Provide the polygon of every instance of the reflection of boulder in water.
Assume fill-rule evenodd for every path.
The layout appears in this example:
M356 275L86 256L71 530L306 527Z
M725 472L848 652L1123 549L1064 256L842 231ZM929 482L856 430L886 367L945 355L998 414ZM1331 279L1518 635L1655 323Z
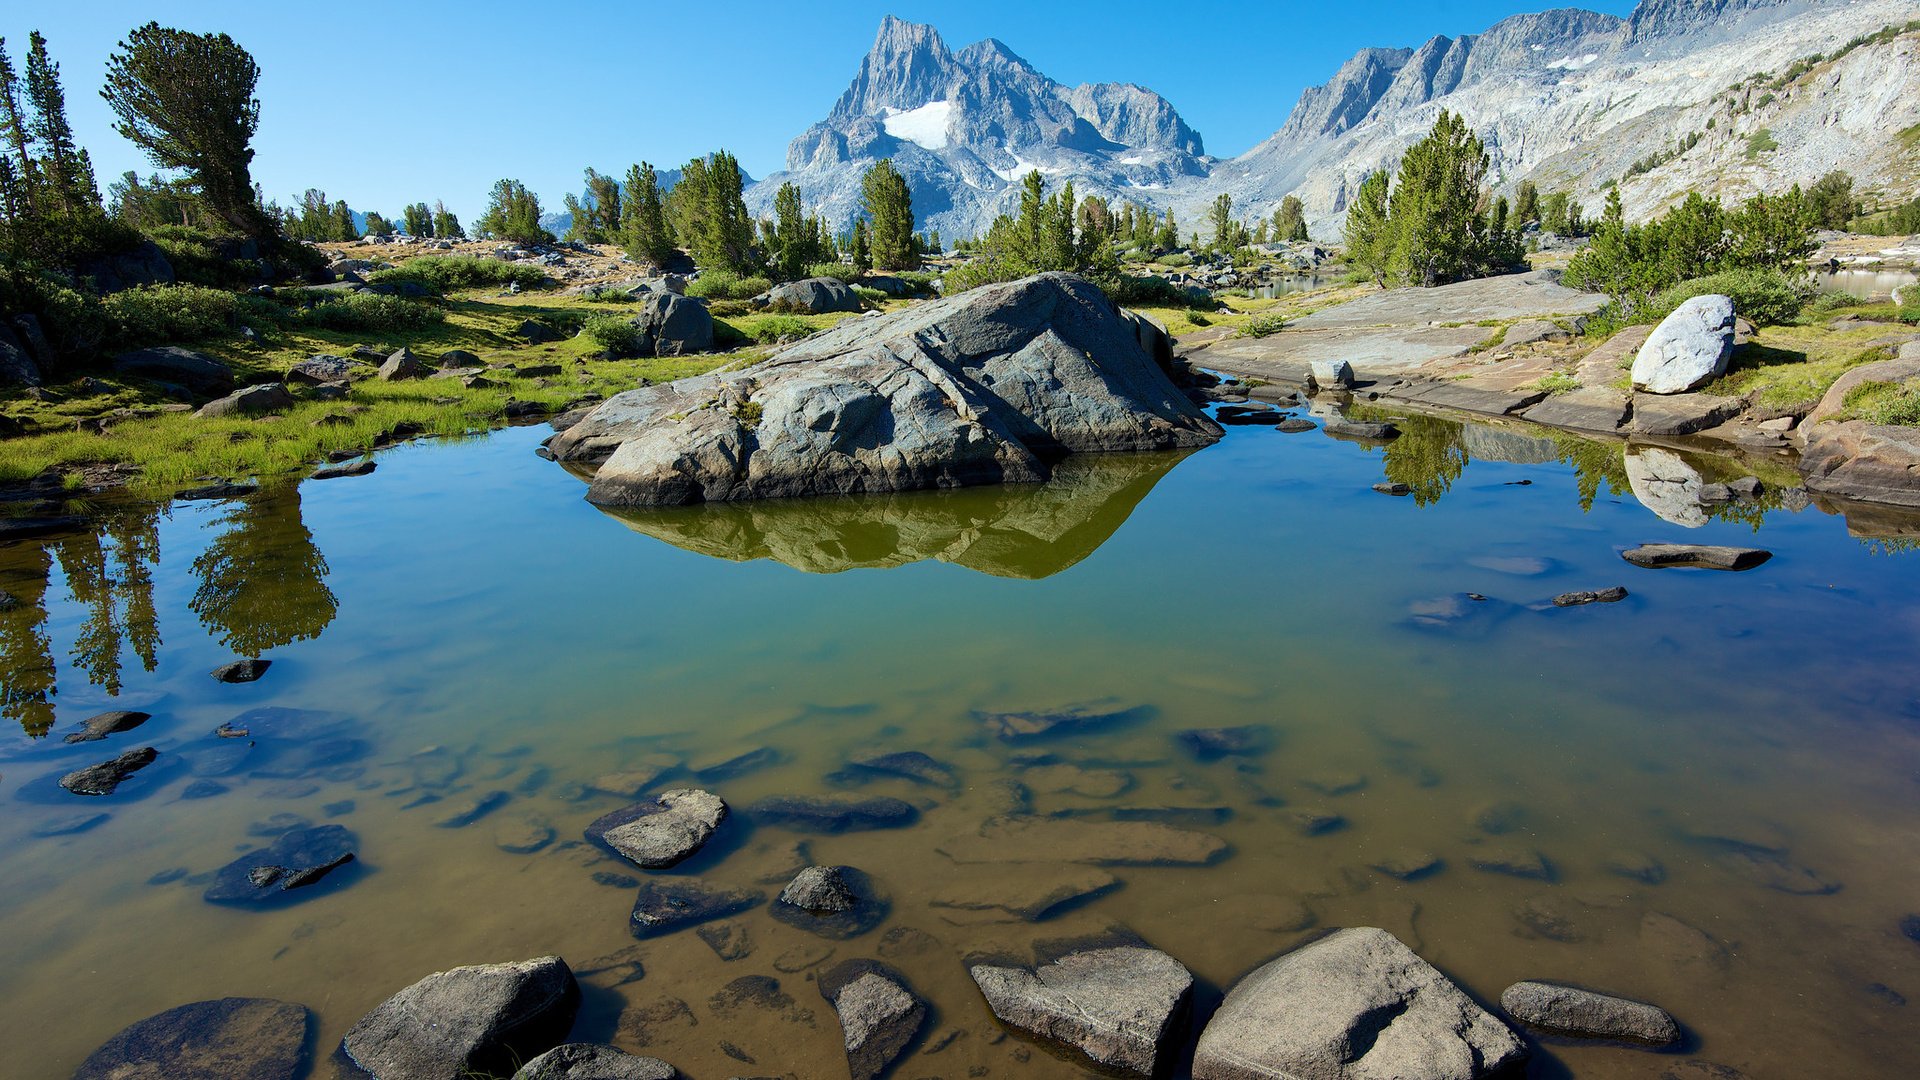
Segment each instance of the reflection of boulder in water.
M1704 480L1698 471L1676 452L1655 447L1628 447L1625 459L1625 467L1632 494L1647 509L1664 520L1688 528L1697 528L1707 524L1708 516L1699 499Z
M337 611L337 599L325 583L329 568L302 519L299 490L292 486L233 505L221 522L225 528L192 563L200 584L189 605L220 643L245 657L257 657L261 652L295 641L316 637L331 623Z
M1115 533L1145 496L1186 454L1179 452L1067 456L1054 467L1052 480L1042 484L993 486L944 491L770 500L653 510L607 510L631 528L693 552L732 561L770 559L810 573L834 573L857 568L890 568L933 558L995 576L1036 579L1056 574L1084 559Z
M1518 464L1540 464L1558 462L1561 456L1558 445L1550 439L1527 436L1517 432L1482 424L1468 423L1462 426L1461 443L1470 459Z

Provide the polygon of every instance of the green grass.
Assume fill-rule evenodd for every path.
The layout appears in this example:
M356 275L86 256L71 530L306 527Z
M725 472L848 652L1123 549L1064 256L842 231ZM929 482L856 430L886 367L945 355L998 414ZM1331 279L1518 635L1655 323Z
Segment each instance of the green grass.
M1501 323L1494 332L1480 342L1468 348L1467 353L1476 354L1491 350L1503 344L1509 330L1511 326ZM1483 322L1477 325L1485 326L1489 324Z
M1817 401L1845 371L1863 364L1892 358L1892 348L1865 346L1865 340L1876 336L1872 330L1835 332L1818 327L1778 327L1760 331L1752 342L1735 350L1727 373L1702 388L1702 392L1730 396L1754 395L1758 404L1771 408L1785 408Z
M1571 372L1555 372L1534 381L1533 390L1544 392L1550 395L1570 392L1580 388L1580 382Z
M1912 150L1920 147L1920 124L1916 124L1903 129L1897 133L1896 140L1903 150Z
M1861 419L1877 425L1920 426L1920 388L1913 385L1870 381L1846 393L1841 419Z
M1749 160L1757 159L1762 153L1768 153L1778 150L1778 144L1772 136L1770 129L1762 128L1752 133L1747 140L1745 155Z

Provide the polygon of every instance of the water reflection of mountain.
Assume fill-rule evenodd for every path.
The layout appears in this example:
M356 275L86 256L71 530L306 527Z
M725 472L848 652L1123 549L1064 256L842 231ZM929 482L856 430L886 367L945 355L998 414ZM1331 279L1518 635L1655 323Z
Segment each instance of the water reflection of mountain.
M53 723L58 668L48 627L48 610L56 566L65 587L65 601L83 612L70 652L71 663L92 684L117 697L128 653L149 673L156 667L161 631L154 599L154 576L160 562L159 506L112 506L93 516L89 527L62 534L0 545L0 680L0 716L18 722L30 737L44 736ZM276 646L318 635L334 618L338 601L325 584L328 567L302 520L299 491L290 488L231 503L210 525L221 531L191 566L200 583L190 605L210 634L236 652L251 657Z
M1182 453L1074 454L1055 466L1053 479L1043 484L995 485L944 491L760 501L655 510L606 511L634 530L697 553L731 561L770 559L809 573L834 573L857 568L889 568L934 558L998 577L1037 579L1059 573L1087 557L1118 530L1149 491L1186 455Z

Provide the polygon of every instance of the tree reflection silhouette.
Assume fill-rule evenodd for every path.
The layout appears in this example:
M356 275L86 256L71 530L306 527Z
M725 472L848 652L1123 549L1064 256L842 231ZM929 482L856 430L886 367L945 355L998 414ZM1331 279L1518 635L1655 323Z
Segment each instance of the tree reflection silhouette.
M295 486L264 493L233 506L219 522L225 529L192 564L200 583L189 605L212 635L237 654L250 658L277 646L318 636L336 616L339 601L325 583L330 568L302 520L300 494Z
M0 602L0 715L19 722L28 736L37 738L45 735L53 723L53 708L49 699L54 693L57 671L46 629L47 616L44 601L53 559L42 543L26 542L0 546L0 587L11 599L10 603Z

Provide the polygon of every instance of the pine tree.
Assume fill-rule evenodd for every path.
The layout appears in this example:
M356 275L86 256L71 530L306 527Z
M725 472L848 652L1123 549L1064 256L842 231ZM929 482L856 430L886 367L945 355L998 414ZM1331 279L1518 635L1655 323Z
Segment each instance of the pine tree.
M872 222L870 237L873 262L880 269L894 271L918 269L919 253L914 240L914 220L909 187L904 177L894 166L891 159L883 159L867 170L862 179L862 205Z
M395 225L376 211L368 211L365 216L367 234L372 236L389 237L395 233Z
M9 201L22 209L9 215L16 219L38 213L39 207L35 162L29 148L34 138L19 101L17 76L5 51L5 39L0 37L0 135L11 154L6 180Z
M873 264L866 223L864 219L856 219L854 226L852 241L852 265L857 272L863 275L872 269Z
M483 234L523 244L549 243L553 238L539 222L542 211L538 197L517 180L503 179L497 181L490 193L488 210L476 225ZM369 215L369 231L373 231Z
M1155 246L1162 251L1172 251L1179 246L1178 231L1173 212L1170 207L1165 213L1164 221L1155 236Z
M1362 183L1347 213L1346 232L1347 258L1352 265L1364 271L1379 285L1385 285L1387 280L1387 264L1389 201L1389 178L1384 170L1370 174Z
M811 263L821 260L818 220L804 216L800 188L789 181L780 187L774 201L775 219L766 230L770 267L779 280L790 281L803 277Z
M433 237L432 213L423 201L418 203L409 204L403 208L403 231L408 235L417 239Z
M611 175L600 174L589 166L584 173L589 200L588 213L590 243L605 243L618 234L622 217L623 199L619 181Z
M1232 215L1232 198L1229 193L1223 192L1217 196L1212 205L1209 218L1213 231L1213 239L1211 245L1213 250L1223 252L1232 250L1232 227L1234 223Z
M436 200L433 219L433 232L436 237L443 239L465 239L465 234L456 215L447 209L443 202Z
M340 241L351 241L359 238L361 234L355 223L353 213L345 200L338 200L332 206L330 215L331 225L331 235L314 238Z
M1539 193L1536 185L1532 181L1524 180L1517 185L1513 213L1516 225L1522 227L1528 224L1540 222L1542 218L1540 210Z
M33 140L40 144L44 158L40 166L41 182L52 201L60 207L70 219L84 213L100 213L100 199L88 158L76 146L66 112L64 93L59 81L59 65L50 61L46 49L46 39L37 30L30 35L30 48L27 61L26 96L34 114L31 129Z
M1284 240L1305 239L1304 230L1304 205L1298 197L1290 194L1283 198L1273 217L1274 235L1277 239Z
M662 268L672 259L674 249L654 168L650 163L643 162L628 169L619 232L619 242L626 254L637 260Z
M701 267L722 269L738 273L752 272L756 263L753 245L754 224L743 203L741 175L737 161L727 150L689 161L669 197L675 227Z

